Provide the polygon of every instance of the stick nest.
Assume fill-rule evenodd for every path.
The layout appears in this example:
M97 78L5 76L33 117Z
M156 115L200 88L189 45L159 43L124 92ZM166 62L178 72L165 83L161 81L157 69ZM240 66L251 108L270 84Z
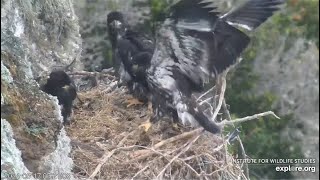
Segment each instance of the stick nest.
M86 91L79 92L79 97L82 102L76 102L72 123L67 129L68 134L72 141L72 157L74 161L74 167L73 171L76 178L95 179L232 179L245 178L239 165L232 162L233 158L228 152L226 148L226 142L222 135L213 135L198 129L194 130L190 127L174 127L172 121L163 119L157 122L146 133L138 127L150 117L146 104L127 108L125 100L131 97L124 88L113 88L116 90L111 90L104 85L101 85Z

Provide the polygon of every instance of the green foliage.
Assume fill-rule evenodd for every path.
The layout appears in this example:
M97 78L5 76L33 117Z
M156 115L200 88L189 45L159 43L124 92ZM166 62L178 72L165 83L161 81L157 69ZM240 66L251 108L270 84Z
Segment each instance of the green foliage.
M166 15L167 8L169 7L172 2L172 0L149 0L151 12L151 16L149 21L146 22L146 24L151 30L154 35L156 30L156 29L159 25L165 19Z
M170 5L169 4L167 1L151 0L150 0L151 12L151 17L153 22L161 21L164 20L165 16L165 12L166 8Z
M165 19L167 15L167 11L170 5L172 4L173 0L148 0L148 4L150 8L150 18L146 20L143 24L140 24L135 27L134 28L139 31L144 32L147 34L152 35L154 38L156 35L156 31L157 29Z
M247 154L252 158L262 159L263 158L276 158L280 159L287 158L302 158L299 148L294 146L289 142L281 140L280 132L284 129L292 117L288 115L289 116L282 116L280 120L270 116L261 118L257 121L245 122L241 127L241 137ZM255 48L251 47L244 55L244 59L229 78L226 94L226 100L230 107L230 111L233 117L242 117L270 110L272 110L277 113L277 109L273 109L273 105L276 99L275 95L271 93L265 93L261 95L256 95L252 90L259 78L252 70L253 68L252 62L255 56ZM291 178L291 173L275 173L274 166L266 165L265 166L259 165L249 165L250 171L257 175L262 175L269 178ZM232 149L236 155L238 153L236 148ZM292 149L288 149L291 145Z
M112 11L114 11L118 9L119 7L118 8L118 4L117 0L109 0L107 4L108 4L108 8Z
M277 110L274 104L276 97L271 93L266 93L257 95L252 91L259 78L253 71L253 62L260 48L270 49L274 49L276 43L280 37L288 37L287 47L291 46L290 41L299 37L303 37L315 42L319 48L319 0L289 0L285 10L275 15L266 23L259 28L252 38L250 47L246 51L243 56L243 60L229 78L226 94L226 98L234 117L241 117L259 113L265 111L272 110L277 114ZM280 134L293 118L291 115L285 115L279 120L269 116L256 121L248 122L241 125L241 137L248 155L252 158L303 158L300 148L291 142L286 141L281 138ZM276 173L274 167L270 165L250 165L251 179L265 177L273 179L286 178L292 178L291 173ZM237 145L230 150L237 155Z
M272 21L268 26L267 30L271 30L273 32L277 32L283 35L291 37L304 37L312 41L316 42L316 43L319 48L319 0L289 0L286 5L286 9L280 13L277 13L274 17L273 15Z
M101 65L103 69L106 68L112 67L114 63L113 64L112 55L112 49L110 48L103 51L104 62L103 60L101 63Z
M47 128L43 127L40 125L35 124L31 124L30 127L28 125L25 129L25 131L29 134L33 136L38 137L42 134L45 134L47 132Z

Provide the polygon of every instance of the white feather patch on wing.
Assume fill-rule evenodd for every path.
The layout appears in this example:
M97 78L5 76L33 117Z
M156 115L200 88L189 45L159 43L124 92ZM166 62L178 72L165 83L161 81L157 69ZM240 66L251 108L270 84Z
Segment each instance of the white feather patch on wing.
M211 23L209 21L205 20L201 20L193 22L190 21L180 20L176 25L177 28L181 28L191 30L201 31L210 32L212 30L211 25Z
M209 76L209 72L208 68L207 63L209 59L209 55L208 52L209 50L207 46L204 42L197 38L190 36L183 35L183 29L178 29L176 34L174 30L168 27L166 30L166 36L170 41L174 54L178 59L179 63L178 64L179 70L181 70L184 74L188 76L196 82L200 81L201 78L204 82L208 80ZM181 48L181 42L184 46L184 48ZM178 36L181 41L179 43ZM197 59L197 62L194 60Z
M234 23L230 21L226 21L229 25L236 26L243 28L247 30L251 31L253 28L247 25L238 23Z
M186 104L182 104L180 101L176 106L177 111L179 119L180 119L183 125L190 125L194 127L199 125L198 124L194 117L189 113L187 111L187 106Z

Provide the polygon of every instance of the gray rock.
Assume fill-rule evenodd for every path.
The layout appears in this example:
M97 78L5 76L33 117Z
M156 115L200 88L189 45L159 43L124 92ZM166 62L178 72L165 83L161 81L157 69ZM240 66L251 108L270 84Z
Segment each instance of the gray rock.
M1 137L6 143L1 144L5 151L1 155L1 167L4 162L8 172L20 175L27 172L36 173L67 173L71 178L72 159L68 157L70 150L70 141L62 127L62 119L57 99L44 93L40 90L35 78L45 72L68 65L75 59L72 69L81 69L81 65L78 60L81 50L81 41L78 23L70 0L48 0L44 1L38 0L29 1L13 0L2 0L1 5L1 113L1 127L7 135ZM6 153L9 149L12 153ZM8 161L11 159L15 161Z
M288 42L286 37L283 37L279 44L275 44L276 47L268 50L264 50L258 53L258 56L255 61L254 68L261 78L255 90L253 91L260 93L271 92L278 97L275 106L279 109L281 114L293 114L294 118L294 121L289 123L285 132L282 132L283 138L299 144L305 157L306 158L317 159L317 170L319 167L319 84L319 51L315 43L307 41L306 39L300 38L293 40L287 50L286 47ZM299 172L294 174L297 178L314 178L318 177L319 173L303 173Z

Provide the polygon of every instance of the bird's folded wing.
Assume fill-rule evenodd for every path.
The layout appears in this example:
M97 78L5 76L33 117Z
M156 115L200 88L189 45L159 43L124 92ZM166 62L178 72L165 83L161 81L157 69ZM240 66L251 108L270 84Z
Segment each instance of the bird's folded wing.
M136 31L129 30L128 29L124 38L128 40L133 45L137 48L138 51L145 51L151 53L153 53L154 47L154 40L148 36L144 34L135 32Z

